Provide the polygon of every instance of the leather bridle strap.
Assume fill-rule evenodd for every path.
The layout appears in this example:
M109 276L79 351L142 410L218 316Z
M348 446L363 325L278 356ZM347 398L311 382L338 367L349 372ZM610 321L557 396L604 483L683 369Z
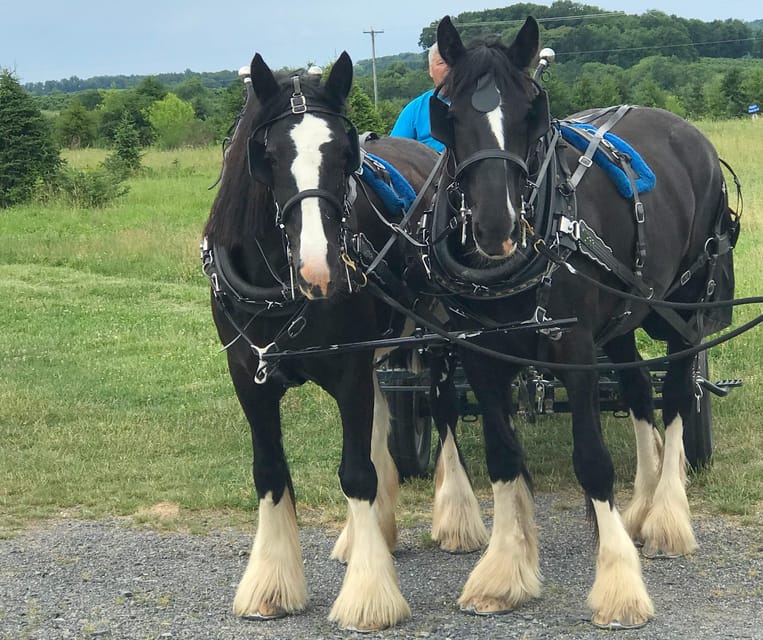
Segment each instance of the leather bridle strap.
M327 201L341 216L344 212L344 205L333 193L325 189L308 189L300 192L289 198L279 212L277 223L279 226L285 223L286 218L293 208L307 198L318 198Z
M463 161L456 166L454 178L457 181L467 168L481 161L489 159L498 159L507 161L517 165L527 176L529 172L526 161L518 155L512 152L499 149L485 149L476 152Z

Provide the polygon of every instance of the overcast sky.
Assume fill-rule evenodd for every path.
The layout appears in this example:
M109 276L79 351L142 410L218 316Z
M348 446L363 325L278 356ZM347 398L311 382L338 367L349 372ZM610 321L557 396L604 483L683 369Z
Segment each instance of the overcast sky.
M144 75L168 72L229 70L248 65L254 53L258 51L272 68L305 66L307 62L322 64L332 61L345 49L355 61L372 57L370 29L384 32L375 35L377 57L418 50L418 38L423 27L445 15L509 6L499 0L367 0L355 4L345 0L135 0L117 3L88 0L0 0L0 67L12 70L21 83L101 75ZM763 5L757 0L594 0L584 3L604 9L637 14L653 9L684 17L706 20L734 18L749 21L763 18ZM535 3L551 5L551 0Z

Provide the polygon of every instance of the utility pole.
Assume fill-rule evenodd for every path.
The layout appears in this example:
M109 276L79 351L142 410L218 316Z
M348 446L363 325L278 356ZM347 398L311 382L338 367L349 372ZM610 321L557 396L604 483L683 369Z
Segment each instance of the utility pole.
M372 53L372 74L373 78L374 100L374 106L376 109L378 103L377 80L376 65L375 42L375 35L383 33L385 32L382 30L374 30L372 26L370 30L362 32L371 35Z

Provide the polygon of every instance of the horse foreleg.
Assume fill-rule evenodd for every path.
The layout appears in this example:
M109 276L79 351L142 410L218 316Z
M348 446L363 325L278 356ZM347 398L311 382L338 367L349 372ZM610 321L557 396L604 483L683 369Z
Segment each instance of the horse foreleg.
M592 505L597 527L598 545L595 579L588 597L588 603L592 611L592 622L597 626L610 628L642 626L654 615L653 604L644 584L638 552L632 541L614 504L614 468L611 456L603 439L600 423L598 377L594 372L559 372L568 393L572 416L573 438L573 466L578 479ZM559 354L569 361L588 363L594 361L592 340L587 341L581 335L578 340L572 340L565 345L569 351Z
M453 379L455 365L452 359L432 352L430 406L440 439L440 451L435 468L434 495L431 535L432 539L440 544L441 549L453 553L474 551L484 546L488 539L479 504L474 493L459 452L455 433L458 417L457 396Z
M493 483L494 509L494 520L492 533L486 551L471 573L464 587L459 603L462 610L481 615L500 614L514 609L531 599L540 596L541 579L538 561L538 542L533 510L532 496L524 476L520 475L515 480L507 482L501 481Z
M278 502L274 502L271 491L259 502L259 522L248 564L237 589L234 601L234 614L249 618L266 619L277 618L304 609L307 597L294 505L287 490Z
M441 441L441 449L435 469L434 494L431 534L432 539L440 544L441 549L451 553L470 552L482 548L488 541L487 530L482 519L481 510L460 457L453 430L446 424L446 436Z
M385 628L410 617L410 608L401 594L391 553L380 522L380 514L389 513L389 508L382 506L377 510L373 505L384 491L385 478L379 479L371 459L374 413L377 420L389 418L385 403L378 402L379 411L373 409L374 396L381 396L380 390L372 381L370 361L358 359L343 368L344 376L334 391L342 417L343 431L343 449L339 475L342 488L348 500L351 523L351 540L343 584L328 617L342 628L368 631ZM379 430L377 444L387 435Z
M591 499L595 515L599 541L596 565L596 577L588 598L588 604L592 611L592 621L595 625L608 628L634 627L643 626L654 614L654 609L643 580L638 552L629 536L613 503L606 500Z
M343 584L330 612L329 619L335 622L343 629L365 631L384 629L410 617L411 610L400 592L396 570L376 515L369 501L347 498L353 523L353 539Z
M540 594L541 580L539 567L537 530L535 525L533 502L522 448L509 416L511 406L510 385L515 370L485 366L484 359L462 352L464 368L483 412L483 430L488 473L492 484L494 503L493 527L487 549L471 573L463 589L459 602L462 610L482 615L498 614L514 609Z
M649 557L675 557L692 553L697 547L691 523L690 510L685 488L687 479L683 437L683 424L682 415L687 415L691 409L690 403L694 401L692 390L691 359L670 363L663 385L663 417L665 424L665 442L660 477L654 494L652 506L642 528L644 539L643 554ZM681 345L671 345L673 351Z
M233 609L236 615L252 618L267 619L283 616L304 609L307 599L306 584L302 560L290 477L281 439L279 402L284 390L276 383L255 386L251 371L240 365L229 351L230 371L239 400L251 427L254 453L253 474L259 498L258 526L247 567L236 592Z
M377 496L373 506L389 550L393 551L397 540L397 531L395 513L399 490L399 478L396 466L388 448L388 440L390 424L390 416L386 397L379 387L377 376L374 370L374 413L371 446L371 458L378 476ZM345 564L349 558L353 537L353 521L352 510L348 508L347 521L333 548L331 557Z

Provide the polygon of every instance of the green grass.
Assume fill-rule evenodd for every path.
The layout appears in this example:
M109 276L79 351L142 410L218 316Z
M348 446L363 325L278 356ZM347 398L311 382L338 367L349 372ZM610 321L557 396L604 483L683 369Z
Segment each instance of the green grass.
M32 205L0 211L0 291L2 326L0 346L0 533L63 512L89 517L138 514L137 521L151 520L144 510L160 502L178 503L181 515L171 526L248 521L255 502L251 485L251 444L247 425L235 399L209 311L207 282L200 272L197 244L215 192L206 190L219 172L220 150L150 152L144 158L145 171L130 182L130 194L103 211ZM744 378L744 386L725 399L714 399L716 449L714 467L694 478L689 494L695 507L755 519L763 504L763 400L760 393L763 337L757 330L711 351L711 376ZM283 404L284 436L302 515L314 521L332 522L342 516L345 504L336 477L341 448L338 412L332 400L311 384L288 392ZM746 195L742 237L736 253L738 296L759 294L760 236L763 206L763 172L757 159L761 128L747 122L701 124L738 172ZM571 438L568 415L518 423L538 490L578 492L571 465ZM628 421L604 415L604 430L615 460L620 489L627 491L634 471L633 439ZM478 492L489 495L479 426L464 425L462 443ZM401 520L408 523L427 514L432 493L430 479L405 484L401 498ZM67 154L74 166L94 166L105 153L88 150ZM736 323L753 317L760 309L738 309Z

